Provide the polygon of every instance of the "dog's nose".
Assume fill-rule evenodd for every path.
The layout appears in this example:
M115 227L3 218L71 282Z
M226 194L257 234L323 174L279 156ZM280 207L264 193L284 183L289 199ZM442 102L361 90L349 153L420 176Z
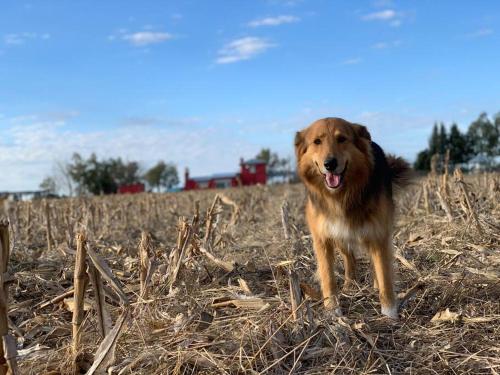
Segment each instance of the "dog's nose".
M336 158L332 157L325 160L324 165L327 171L332 172L336 169L338 164Z

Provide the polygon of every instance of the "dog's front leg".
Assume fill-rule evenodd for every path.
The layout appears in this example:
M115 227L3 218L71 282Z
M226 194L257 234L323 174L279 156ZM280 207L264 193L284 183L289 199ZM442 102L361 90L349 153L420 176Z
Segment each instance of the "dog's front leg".
M337 315L342 315L338 301L337 286L334 270L334 249L331 240L321 237L318 233L313 233L313 244L318 266L318 275L320 282L325 308L332 311Z
M337 244L337 248L338 248L343 258L344 269L345 279L343 289L345 291L353 290L355 286L356 280L356 259L353 253L352 249L349 248L349 246L341 243L342 244Z
M366 244L371 256L376 280L379 288L379 292L382 314L394 319L398 319L398 304L394 292L393 269L393 254L389 239L383 239L385 240L367 241Z

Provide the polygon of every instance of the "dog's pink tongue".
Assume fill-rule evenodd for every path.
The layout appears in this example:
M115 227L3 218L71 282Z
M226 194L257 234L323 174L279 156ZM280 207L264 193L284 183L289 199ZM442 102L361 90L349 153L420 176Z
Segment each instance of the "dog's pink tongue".
M331 173L327 172L325 179L326 178L327 185L331 188L337 188L340 184L341 176L336 174Z

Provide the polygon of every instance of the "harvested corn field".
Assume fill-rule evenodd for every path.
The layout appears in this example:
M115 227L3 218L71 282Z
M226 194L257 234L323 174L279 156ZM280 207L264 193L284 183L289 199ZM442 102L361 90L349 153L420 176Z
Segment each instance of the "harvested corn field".
M121 374L287 374L359 373L416 374L497 374L500 370L500 176L492 173L465 177L458 173L451 176L429 175L398 195L398 216L394 236L396 283L401 305L399 322L381 316L377 292L373 289L369 261L363 259L357 287L341 293L344 318L333 317L323 310L316 281L311 239L304 220L305 189L300 185L263 186L224 190L5 203L5 214L9 219L10 261L4 279L8 288L8 332L18 345L10 346L10 362L16 362L20 374L98 373ZM344 277L340 260L337 265L337 279Z

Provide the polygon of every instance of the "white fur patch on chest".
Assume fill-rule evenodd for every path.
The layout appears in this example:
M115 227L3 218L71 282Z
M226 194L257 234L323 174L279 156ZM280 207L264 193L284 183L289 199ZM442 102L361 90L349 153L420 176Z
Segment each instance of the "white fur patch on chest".
M324 236L342 241L348 244L353 243L357 243L363 239L369 239L380 238L381 232L383 231L377 223L370 222L366 222L358 226L350 226L347 221L341 218L335 219L326 218L323 223Z

